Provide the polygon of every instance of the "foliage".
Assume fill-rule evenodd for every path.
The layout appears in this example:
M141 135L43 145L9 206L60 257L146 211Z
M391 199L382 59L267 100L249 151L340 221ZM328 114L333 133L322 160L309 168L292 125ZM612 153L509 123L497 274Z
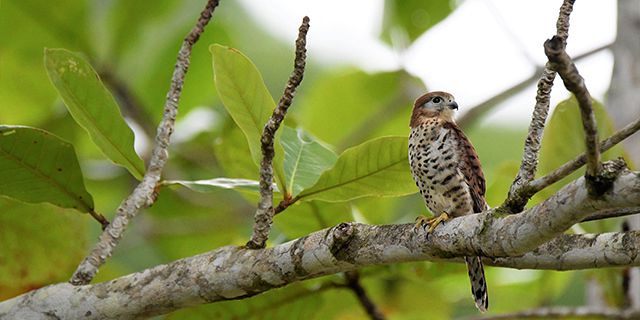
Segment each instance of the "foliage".
M111 219L115 208L142 174L166 92L177 48L201 8L201 2L162 0L153 3L119 0L106 2L67 0L45 7L35 0L3 1L0 10L0 38L12 40L0 42L0 182L0 205L0 298L4 299L47 284L66 280L100 232L98 224L65 208L95 209ZM99 273L98 282L225 245L241 245L249 238L256 202L261 130L275 105L273 96L281 89L290 69L291 43L283 44L261 30L235 2L224 2L195 48L180 103L179 126L196 126L185 121L199 109L210 111L213 119L187 139L175 139L157 202L132 223L117 251ZM375 223L407 223L426 210L409 175L406 147L411 100L406 88L420 82L404 71L370 73L353 68L329 68L315 63L310 52L309 67L303 83L276 140L276 202L289 195L300 200L276 217L270 242L271 246L347 220ZM467 276L462 264L413 263L364 269L363 284L385 313L396 319L423 318L426 311L435 318L472 315L476 312L470 302ZM166 318L291 318L304 317L352 319L365 317L352 292L342 289L342 275L335 275L284 287L250 299L207 305L179 311ZM583 282L582 274L523 271L487 268L493 311L508 311L557 303L581 305ZM492 205L501 202L518 166L525 130L486 126L467 133L479 152L488 181L487 198ZM453 11L448 1L388 1L381 38L389 42L398 29L410 43ZM558 106L545 133L540 170L543 174L581 151L572 100ZM600 107L601 137L612 131ZM133 147L134 136L142 145L137 154ZM517 294L531 298L514 301L509 298ZM621 150L611 150L607 156L621 155ZM122 87L129 89L131 96L122 93ZM49 202L45 204L27 204L23 202Z

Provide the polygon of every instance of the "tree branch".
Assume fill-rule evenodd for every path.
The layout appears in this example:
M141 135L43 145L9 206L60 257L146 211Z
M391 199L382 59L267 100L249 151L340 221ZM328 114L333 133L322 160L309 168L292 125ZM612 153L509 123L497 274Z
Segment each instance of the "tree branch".
M360 276L358 271L350 271L345 273L346 282L346 286L352 291L369 316L373 320L384 320L385 316L367 294L364 288L360 282Z
M593 180L597 179L600 169L600 151L599 149L597 127L592 105L592 99L585 85L584 80L578 71L575 65L565 50L566 44L562 38L558 37L554 37L544 43L544 48L552 69L560 74L567 89L574 94L578 102L580 109L583 127L585 133L585 137L587 162L586 176Z
M177 60L171 81L171 85L165 103L163 117L158 127L155 143L147 171L139 185L134 190L119 206L115 217L101 235L98 242L90 253L80 264L70 280L70 284L79 285L87 284L93 279L99 268L113 252L124 232L130 219L134 217L141 209L149 206L155 202L156 198L155 189L161 176L163 168L168 158L168 148L173 130L184 79L189 66L191 49L200 36L218 4L218 0L209 0L205 8L202 12L195 26L186 37L179 51Z
M582 219L599 210L621 207L640 206L640 173L623 170L615 181L612 188L596 199L590 199L583 178L576 180L542 203L519 214L496 217L495 210L453 219L435 229L432 237L412 224L372 226L354 223L344 223L271 248L252 250L241 247L229 246L98 284L75 287L65 283L48 286L0 303L0 316L35 319L56 316L62 318L131 318L163 314L183 307L224 300L245 298L294 282L334 273L351 271L366 266L423 260L438 260L475 255L495 258L489 264L506 266L543 268L598 267L629 265L640 265L640 231L594 235L562 235L546 244L542 245Z
M299 29L299 33L296 42L296 51L294 63L294 69L288 81L283 94L271 117L264 128L261 139L262 159L260 169L260 199L256 210L252 236L250 240L246 245L248 248L255 249L264 248L269 235L274 214L273 201L273 191L272 187L273 179L273 158L275 154L274 149L274 137L291 104L297 88L300 84L303 78L304 70L306 63L306 37L309 27L309 17L305 16Z
M576 171L586 163L586 154L583 153L572 160L567 162L553 171L542 177L532 181L525 187L520 188L509 198L505 202L502 206L524 205L533 195L558 181ZM600 151L605 152L640 130L640 117L634 121L615 133L611 136L600 143Z
M553 70L548 62L538 83L538 88L536 98L536 102L524 147L522 162L519 171L510 188L507 198L503 207L508 209L513 213L520 212L524 207L528 199L517 198L518 191L535 178L535 174L537 170L538 158L544 127L548 113L550 101L550 94L556 74L555 70ZM565 0L560 8L556 26L556 37L566 40L568 38L569 20L573 7L574 0Z

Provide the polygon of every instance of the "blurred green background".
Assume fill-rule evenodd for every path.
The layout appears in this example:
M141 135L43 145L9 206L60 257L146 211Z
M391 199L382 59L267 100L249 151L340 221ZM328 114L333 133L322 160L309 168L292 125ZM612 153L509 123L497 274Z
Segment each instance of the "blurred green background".
M83 53L119 102L123 114L136 130L138 152L146 161L165 98L179 45L204 5L204 1L157 0L153 2L120 0L106 1L60 0L54 5L35 0L5 0L0 3L0 124L26 125L43 128L75 144L88 189L95 199L97 211L112 219L116 207L137 183L125 170L110 163L72 119L46 75L43 65L43 48L63 48ZM292 67L294 43L283 43L261 29L235 1L223 1L194 50L181 99L177 130L163 178L192 180L222 177L257 179L257 169L246 155L247 143L216 95L208 45L218 43L239 49L255 63L272 95L279 98ZM317 63L310 51L306 74L286 121L292 127L300 126L338 153L372 138L387 135L407 136L413 93L427 90L420 81L403 70L373 74L353 67L333 67ZM182 188L163 188L157 203L134 219L112 258L101 268L95 283L226 245L243 245L250 236L256 197L227 189L205 194ZM95 241L101 229L89 216L45 204L25 204L0 196L0 300L49 284L66 280ZM442 319L477 314L469 293L469 284L464 264L418 262L362 269L362 284L384 313L391 319ZM357 319L368 318L351 291L332 284L344 283L343 275L333 275L273 290L250 299L212 304L179 311L163 317L171 319L300 319ZM543 306L560 305L576 306L584 304L586 279L602 281L610 305L620 305L620 269L565 272L521 270L486 267L492 314ZM346 203L332 204L316 201L293 206L277 217L269 245L281 243L345 220L379 224L407 223L426 211L420 198L415 195L389 198L364 198ZM489 205L501 204L519 165L526 127L473 126L465 129L480 155L487 180ZM540 168L542 175L580 152L581 138L573 103L568 101L565 108L558 108L546 133ZM402 30L411 41L454 10L446 0L430 4L432 24L406 24L414 9L422 5L422 1L388 1L382 38L387 40L392 30ZM619 220L580 225L586 231L619 230ZM210 126L179 136L189 128L189 120L204 115L211 117ZM603 110L599 115L604 137L613 130ZM560 186L554 186L542 194L548 195ZM607 156L623 154L618 148Z

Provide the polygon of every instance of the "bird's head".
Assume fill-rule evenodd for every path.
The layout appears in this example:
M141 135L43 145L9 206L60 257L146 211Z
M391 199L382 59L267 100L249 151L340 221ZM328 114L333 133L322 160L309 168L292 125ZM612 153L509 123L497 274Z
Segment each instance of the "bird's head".
M424 94L415 100L410 125L412 128L430 118L438 118L446 121L453 122L454 110L458 110L458 106L453 96L447 92L437 91Z

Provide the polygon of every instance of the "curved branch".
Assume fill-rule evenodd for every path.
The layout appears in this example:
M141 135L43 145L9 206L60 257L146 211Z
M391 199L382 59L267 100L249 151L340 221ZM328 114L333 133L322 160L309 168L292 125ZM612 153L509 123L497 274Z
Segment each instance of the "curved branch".
M246 245L249 248L255 249L264 248L269 235L273 218L275 214L273 203L273 159L275 155L274 144L275 135L291 104L297 88L302 81L306 62L306 37L309 27L309 17L305 16L300 27L296 45L294 64L294 69L288 81L283 94L271 117L265 125L261 138L261 142L262 160L260 166L260 199L256 210L252 236ZM282 190L286 201L289 196L286 190Z
M494 265L543 268L598 267L629 265L640 265L640 235L638 231L597 235L563 235L538 248L568 228L596 211L609 208L640 206L640 173L623 170L610 190L597 199L590 199L583 178L578 179L541 204L520 214L497 217L495 210L454 219L435 229L432 237L412 224L372 226L354 223L344 223L271 248L252 250L240 247L228 246L210 252L169 263L103 283L75 287L66 283L49 286L0 303L0 319L4 316L34 319L51 317L92 319L131 318L167 313L183 307L224 300L245 298L294 282L340 272L346 272L366 266L424 260L439 260L472 255L499 258L491 261ZM559 264L558 253L563 259Z

